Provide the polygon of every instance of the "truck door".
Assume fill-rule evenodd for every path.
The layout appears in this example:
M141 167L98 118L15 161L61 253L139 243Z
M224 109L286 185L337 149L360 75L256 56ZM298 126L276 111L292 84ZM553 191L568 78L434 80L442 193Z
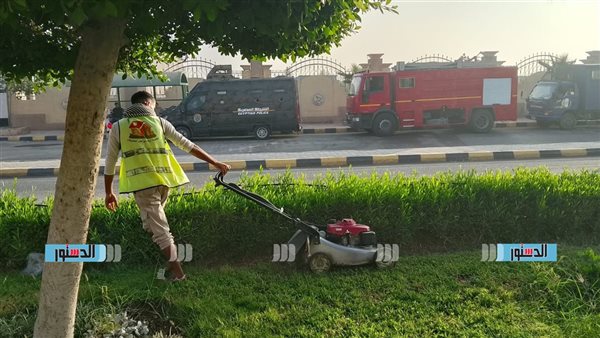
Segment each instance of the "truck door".
M238 95L236 88L230 85L225 88L217 89L212 95L214 100L211 106L211 132L222 134L231 134L241 129L240 122L236 115L235 106L236 98Z
M197 91L189 94L185 102L184 123L187 128L189 128L193 135L198 136L205 136L209 134L210 126L210 113L207 109L207 91Z
M363 112L375 112L381 108L387 107L390 108L390 96L389 77L383 74L368 74L366 77L361 98L360 110Z
M415 76L411 74L407 75L397 74L395 86L396 86L396 92L395 103L396 111L398 114L400 127L402 128L419 127L423 125L422 114L416 114L418 106L416 102L416 81Z

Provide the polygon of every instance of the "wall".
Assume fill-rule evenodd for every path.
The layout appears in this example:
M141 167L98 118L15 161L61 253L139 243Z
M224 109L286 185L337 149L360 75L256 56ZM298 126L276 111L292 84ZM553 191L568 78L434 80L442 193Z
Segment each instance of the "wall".
M46 129L50 130L55 129L64 129L69 88L63 86L61 89L53 88L48 88L46 92L37 94L35 100L18 100L13 93L9 100L9 105L10 121L11 127L28 127L33 130Z
M302 76L297 78L297 82L299 97L300 110L303 123L341 123L344 119L346 111L346 93L344 85L337 80L335 76L323 75L317 76Z

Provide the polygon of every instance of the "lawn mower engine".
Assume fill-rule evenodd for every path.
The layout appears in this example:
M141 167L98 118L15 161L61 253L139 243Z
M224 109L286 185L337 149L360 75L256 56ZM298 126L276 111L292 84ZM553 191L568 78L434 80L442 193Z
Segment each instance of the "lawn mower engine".
M346 246L368 247L372 246L376 246L376 236L375 232L371 231L369 226L356 223L353 219L343 219L338 221L332 220L334 223L327 225L326 232L326 239L334 243Z

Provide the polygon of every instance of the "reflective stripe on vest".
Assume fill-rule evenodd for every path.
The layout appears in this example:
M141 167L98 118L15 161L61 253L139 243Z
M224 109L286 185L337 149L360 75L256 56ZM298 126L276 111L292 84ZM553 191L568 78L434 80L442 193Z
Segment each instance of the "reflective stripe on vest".
M123 118L118 122L122 155L119 176L119 193L125 193L132 192L156 186L163 185L173 188L188 183L188 178L175 158L165 138L159 118L154 116L140 116L142 117Z

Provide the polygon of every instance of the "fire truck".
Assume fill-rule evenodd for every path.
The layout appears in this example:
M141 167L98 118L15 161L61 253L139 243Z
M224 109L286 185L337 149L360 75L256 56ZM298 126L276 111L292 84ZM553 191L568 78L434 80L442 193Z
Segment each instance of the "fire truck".
M517 68L500 66L497 62L492 65L475 62L456 62L443 63L439 62L421 63L398 63L391 72L364 72L355 74L351 82L347 99L347 109L346 122L353 128L366 130L380 136L389 136L397 130L419 128L445 128L465 126L479 133L489 132L493 127L495 121L515 121L517 117Z

